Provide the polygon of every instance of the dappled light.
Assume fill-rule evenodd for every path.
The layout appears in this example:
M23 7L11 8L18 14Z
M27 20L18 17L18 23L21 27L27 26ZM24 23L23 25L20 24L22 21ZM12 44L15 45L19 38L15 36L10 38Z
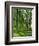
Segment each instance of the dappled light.
M32 9L25 8L27 9L19 8L12 8L12 14L13 18L12 16L13 20L13 27L12 34L12 38L13 36L15 37L19 37L19 36L21 37L24 36L22 37L27 36L32 36L32 25L31 27L32 23Z

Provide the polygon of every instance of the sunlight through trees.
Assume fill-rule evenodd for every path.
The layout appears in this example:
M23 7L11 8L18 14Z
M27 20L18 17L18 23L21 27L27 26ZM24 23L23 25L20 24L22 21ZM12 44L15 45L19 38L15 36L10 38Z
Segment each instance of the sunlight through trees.
M12 8L12 12L13 20L13 26L12 37L15 36L13 37L17 37L22 36L20 37L25 36L31 36L32 34L32 26L31 28L32 22L32 9L25 8L27 9L19 8Z

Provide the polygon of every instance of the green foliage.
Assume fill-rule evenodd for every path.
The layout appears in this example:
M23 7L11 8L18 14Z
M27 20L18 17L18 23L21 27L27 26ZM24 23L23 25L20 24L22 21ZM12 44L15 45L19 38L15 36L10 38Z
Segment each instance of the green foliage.
M32 34L32 26L31 28L32 20L32 9L25 8L27 9L19 8L12 8L13 21L13 27L12 36L17 37L22 36L20 37L25 36L31 36Z

